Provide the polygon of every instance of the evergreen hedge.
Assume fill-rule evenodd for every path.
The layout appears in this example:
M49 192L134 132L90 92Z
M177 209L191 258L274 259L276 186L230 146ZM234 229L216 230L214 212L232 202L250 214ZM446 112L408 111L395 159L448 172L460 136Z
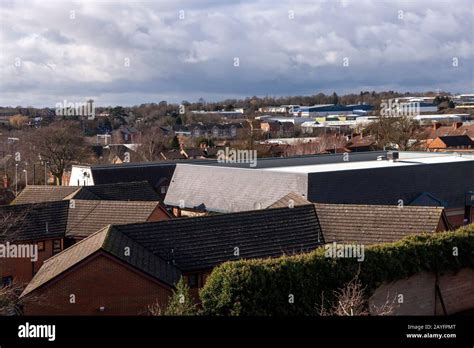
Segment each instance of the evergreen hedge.
M405 278L422 271L435 272L452 271L474 266L474 224L453 232L413 235L396 242L365 247L365 260L358 263L356 259L342 258L326 258L324 246L308 254L289 256L271 259L258 259L227 262L214 269L200 293L204 315L317 315L316 306L331 303L335 290L340 289L359 272L359 279L366 288L366 296L370 296L377 287L383 283ZM290 303L290 294L294 296L294 303Z

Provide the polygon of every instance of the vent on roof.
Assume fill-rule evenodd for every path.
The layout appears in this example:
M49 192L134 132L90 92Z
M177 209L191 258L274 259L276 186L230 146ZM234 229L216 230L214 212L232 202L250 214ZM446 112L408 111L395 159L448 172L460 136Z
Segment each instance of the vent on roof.
M398 161L399 157L399 152L397 151L392 151L387 153L387 159L394 162Z

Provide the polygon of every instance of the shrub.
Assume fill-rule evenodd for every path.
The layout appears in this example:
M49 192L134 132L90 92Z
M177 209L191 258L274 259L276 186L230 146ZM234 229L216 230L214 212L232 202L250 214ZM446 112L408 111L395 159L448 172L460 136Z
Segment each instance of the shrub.
M197 307L193 299L190 294L190 290L188 286L185 282L182 276L179 281L176 285L176 289L172 293L169 299L169 301L166 307L162 307L158 301L148 306L148 311L150 315L157 316L161 315L170 316L184 316L197 315L198 311Z
M365 296L369 297L377 287L383 283L405 278L422 271L435 272L452 271L474 266L474 224L453 232L413 235L396 242L370 246L365 249L365 260L361 262L351 258L327 258L324 254L324 248L319 248L308 254L268 259L243 260L224 263L214 269L200 293L204 314L209 315L317 315L317 306L331 307L337 295L337 290L342 288L357 274L365 290Z

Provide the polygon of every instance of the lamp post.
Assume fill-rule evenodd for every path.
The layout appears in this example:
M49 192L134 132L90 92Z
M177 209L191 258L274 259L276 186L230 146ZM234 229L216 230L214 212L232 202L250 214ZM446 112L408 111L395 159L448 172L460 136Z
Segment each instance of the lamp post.
M28 173L27 169L23 169L23 171L25 174L25 186L29 185L28 184Z
M16 163L15 166L15 196L19 195L18 194L18 163Z
M44 161L44 185L47 185L47 163L48 162Z

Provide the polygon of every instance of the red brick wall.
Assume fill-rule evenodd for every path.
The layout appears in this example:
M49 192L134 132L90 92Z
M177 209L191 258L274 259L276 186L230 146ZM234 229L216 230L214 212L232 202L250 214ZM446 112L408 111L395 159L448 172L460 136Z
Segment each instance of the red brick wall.
M440 140L442 139L437 138L429 142L428 148L433 150L436 149L444 149L446 148L446 144L445 143Z
M13 276L14 282L22 283L26 283L30 281L33 277L35 273L39 270L44 261L53 255L53 239L44 241L45 246L44 251L38 251L38 260L33 264L30 258L14 258L0 259L0 276L2 277ZM22 242L18 244L30 244L30 242ZM32 245L38 242L31 242ZM64 247L63 240L61 245Z
M432 273L423 272L408 278L389 283L385 283L376 290L369 301L373 315L375 313L373 305L380 307L389 300L390 304L395 298L393 315L443 315L443 310L439 296L435 295L436 276ZM474 268L464 268L458 272L441 274L438 278L438 282L442 297L448 314L454 314L462 311L474 309ZM398 295L403 295L403 303L398 303Z
M169 220L170 218L166 211L164 211L162 207L158 205L152 213L148 218L147 221L154 221Z
M446 215L449 222L454 228L460 227L464 225L464 216L465 212L464 211L465 207L460 207L462 208L449 208L445 209Z
M104 253L100 253L79 264L52 283L29 294L25 299L24 311L25 315L147 315L146 308L156 300L165 306L172 291L167 286L158 282L151 278ZM70 304L70 294L75 294L76 303ZM97 310L102 306L106 307L104 313Z
M445 306L449 315L470 309L474 309L474 268L466 268L457 273L449 273L439 277L439 285ZM442 308L439 300L437 303L437 313L442 313Z

